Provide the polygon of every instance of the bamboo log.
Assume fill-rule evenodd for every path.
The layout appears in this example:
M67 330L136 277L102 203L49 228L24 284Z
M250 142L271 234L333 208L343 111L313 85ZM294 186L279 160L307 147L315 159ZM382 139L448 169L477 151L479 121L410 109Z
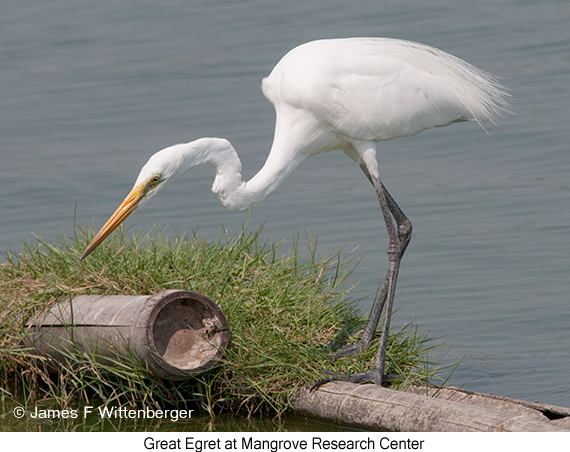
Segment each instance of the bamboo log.
M151 296L118 296L82 295L56 305L47 312L36 316L26 323L29 328L26 340L27 345L32 346L42 355L47 355L57 361L64 361L71 351L77 350L89 353L108 364L120 357L137 357L151 372L160 377L173 380L187 379L211 368L222 355L229 338L227 319L221 309L207 297L194 292L170 290Z
M476 432L505 431L524 432L567 431L563 425L535 417L465 404L418 394L392 390L375 385L362 385L339 381L333 381L312 392L307 389L299 390L293 398L293 407L296 413L334 421L338 423L371 430L381 430L415 432Z
M555 424L564 419L570 422L570 408L537 402L533 402L490 394L479 393L452 386L449 386L441 388L433 386L410 386L405 391L437 398L490 409L519 415L532 417L544 421L551 421Z

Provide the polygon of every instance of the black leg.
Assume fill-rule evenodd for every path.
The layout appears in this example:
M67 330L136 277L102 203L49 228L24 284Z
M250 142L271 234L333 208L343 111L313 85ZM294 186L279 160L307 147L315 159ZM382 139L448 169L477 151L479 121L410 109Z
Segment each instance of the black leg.
M412 226L410 222L378 178L371 176L365 166L360 165L364 172L375 188L386 225L389 237L388 257L389 261L389 268L366 327L362 334L361 339L357 344L347 346L336 352L333 359L355 355L369 346L374 338L382 311L386 307L379 348L374 365L371 370L365 373L351 375L348 379L355 382L372 381L381 385L385 366L385 357L396 285L401 259L410 241L412 233ZM323 380L320 384L336 378Z

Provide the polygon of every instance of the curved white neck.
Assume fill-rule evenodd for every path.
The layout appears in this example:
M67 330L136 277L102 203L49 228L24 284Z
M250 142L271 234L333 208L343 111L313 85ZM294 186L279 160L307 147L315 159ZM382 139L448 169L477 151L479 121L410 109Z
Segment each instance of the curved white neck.
M216 170L216 176L211 189L218 197L227 210L243 210L260 202L282 185L285 181L304 159L298 157L290 160L282 158L283 151L276 152L272 149L262 169L247 182L243 181L241 172L242 166L239 156L228 140L216 138L203 138L185 145L185 161L183 172L191 167L201 164L211 164ZM275 155L282 155L279 159L274 158Z

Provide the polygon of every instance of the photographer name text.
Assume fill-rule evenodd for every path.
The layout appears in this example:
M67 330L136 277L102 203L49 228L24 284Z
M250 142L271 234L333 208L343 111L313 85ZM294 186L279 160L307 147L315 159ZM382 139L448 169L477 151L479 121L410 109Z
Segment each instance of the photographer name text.
M34 411L28 414L31 419L76 419L80 417L86 418L88 416L93 415L98 416L103 419L168 419L175 423L181 419L191 419L194 410L161 410L149 408L139 409L130 409L125 407L107 406L101 406L97 407L91 406L84 406L82 410L74 409L57 410L53 409L42 409L36 406Z

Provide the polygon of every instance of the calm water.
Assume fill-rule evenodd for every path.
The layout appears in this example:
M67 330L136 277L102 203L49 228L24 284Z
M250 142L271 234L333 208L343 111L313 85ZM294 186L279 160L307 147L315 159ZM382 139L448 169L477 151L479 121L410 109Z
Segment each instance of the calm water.
M570 103L570 3L566 0L473 0L469 2L409 0L291 1L167 0L161 2L52 0L4 1L0 22L0 251L20 250L20 239L33 239L32 233L50 240L63 233L73 234L73 222L89 227L95 214L99 227L127 193L147 157L164 146L205 136L221 136L231 140L242 157L246 179L260 169L271 143L274 121L273 108L261 95L260 81L286 51L301 43L322 37L387 36L421 41L443 49L501 77L512 93L514 114L486 127L488 134L475 124L460 124L385 143L380 148L380 168L384 181L414 224L414 237L403 262L396 300L396 327L414 318L416 324L444 337L450 348L442 362L449 363L468 357L454 374L454 382L470 390L570 406L570 211L570 129L568 122ZM352 279L362 291L373 293L385 272L387 240L374 192L358 168L340 152L312 158L274 195L252 211L254 225L265 223L266 238L291 244L293 236L306 230L318 236L323 249L345 246L364 256ZM209 189L214 175L210 168L198 168L171 186L129 223L145 229L159 221L215 239L223 225L232 233L239 231L249 213L227 213ZM361 307L367 312L373 299Z

